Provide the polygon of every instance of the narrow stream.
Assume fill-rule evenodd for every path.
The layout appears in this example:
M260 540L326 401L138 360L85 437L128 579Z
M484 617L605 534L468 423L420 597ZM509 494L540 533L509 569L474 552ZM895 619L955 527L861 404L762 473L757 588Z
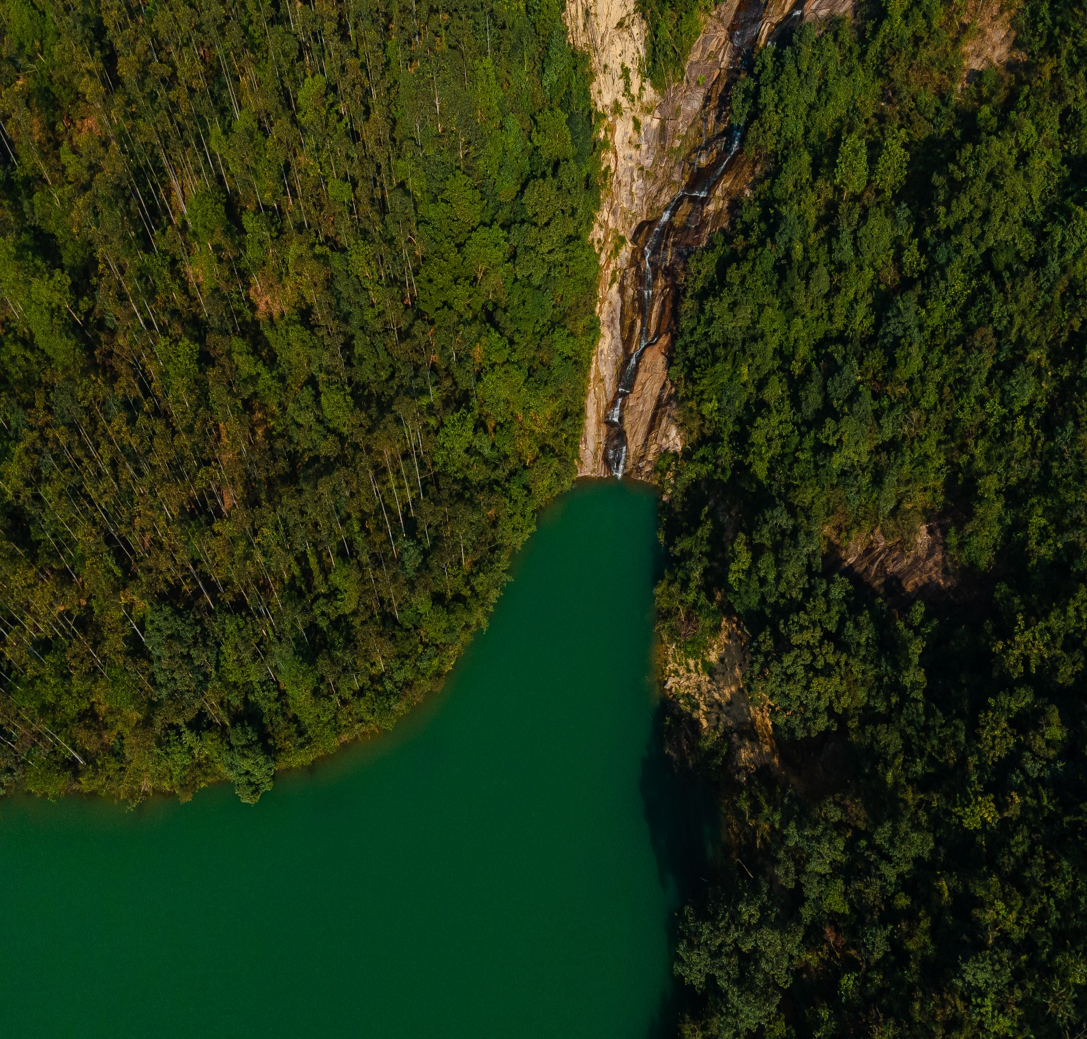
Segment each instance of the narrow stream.
M751 66L769 4L767 0L738 0L728 25L730 48L720 69L702 97L699 116L704 140L686 161L694 167L683 187L673 196L653 225L640 224L633 241L645 240L641 252L641 277L628 278L633 271L624 272L621 288L623 339L632 346L605 418L606 434L603 459L610 474L622 478L629 465L642 466L644 443L636 446L638 456L630 460L624 418L626 401L634 393L639 369L646 351L673 332L676 318L676 289L685 259L695 249L705 244L721 222L707 205L738 152L743 128L731 122L730 91L744 69ZM772 35L791 31L799 21L802 11L798 5ZM627 314L638 314L638 336L630 334ZM644 470L635 469L635 475L650 478Z
M622 423L623 404L634 388L639 364L646 349L658 341L662 332L659 328L654 335L655 267L676 211L685 200L695 200L685 222L687 226L697 226L703 206L740 147L741 131L737 128L731 131L729 148L706 166L696 169L688 184L674 196L656 222L642 251L643 279L641 316L637 346L626 363L613 402L606 419L609 429L605 458L611 474L621 479L626 469L627 445ZM669 313L656 323L661 326L672 317Z

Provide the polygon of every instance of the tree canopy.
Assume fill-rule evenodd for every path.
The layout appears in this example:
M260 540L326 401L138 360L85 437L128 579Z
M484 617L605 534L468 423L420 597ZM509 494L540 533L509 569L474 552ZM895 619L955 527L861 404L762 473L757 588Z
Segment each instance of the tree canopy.
M1015 18L1022 61L966 75L962 46L973 29L961 3L885 1L820 32L810 25L762 53L731 99L758 177L728 230L691 263L673 371L682 404L685 452L666 461L662 531L671 562L658 594L663 634L696 656L732 615L747 641L746 693L770 721L781 759L743 778L733 769L726 729L704 732L694 767L715 783L724 815L725 850L715 876L685 912L676 965L691 998L683 1033L692 1036L1074 1036L1087 1020L1087 711L1084 698L1087 637L1087 339L1087 20L1072 0L1030 0ZM953 587L919 598L841 566L848 547L880 539L909 548L922 524L939 530L954 572Z
M194 2L4 0L0 8L0 758L0 789L103 791L133 799L229 778L248 801L270 786L274 769L306 762L356 735L385 727L441 679L500 593L509 557L531 531L537 509L573 480L588 361L596 338L596 256L587 239L597 201L594 125L585 60L568 47L558 0L522 4L360 0Z

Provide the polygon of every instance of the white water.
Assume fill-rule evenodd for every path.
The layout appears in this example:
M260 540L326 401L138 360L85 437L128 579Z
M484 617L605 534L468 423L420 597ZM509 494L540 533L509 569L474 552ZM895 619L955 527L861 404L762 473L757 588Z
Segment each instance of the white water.
M654 262L665 232L681 202L686 198L706 199L739 148L740 132L734 131L729 150L705 185L700 190L682 189L671 199L656 223L643 250L644 270L642 294L643 304L638 345L625 367L618 387L616 399L606 418L607 423L617 426L621 424L623 402L633 389L640 360L646 349L658 341L658 336L649 341L649 333L654 297ZM612 474L621 479L625 468L628 446L624 443L617 459L608 461Z

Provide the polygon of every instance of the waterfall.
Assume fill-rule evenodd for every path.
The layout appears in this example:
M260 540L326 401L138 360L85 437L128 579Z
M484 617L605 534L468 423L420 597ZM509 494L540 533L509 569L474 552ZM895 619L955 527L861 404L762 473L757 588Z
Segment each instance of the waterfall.
M627 362L620 379L615 400L606 417L606 423L615 428L618 434L617 441L605 450L605 460L612 475L621 478L625 470L627 455L626 439L622 429L622 404L633 390L640 361L646 349L657 342L661 336L655 336L650 340L650 324L654 299L654 264L666 231L677 209L684 199L691 198L705 201L740 147L741 131L738 127L732 131L730 145L727 152L716 160L708 177L700 188L684 187L672 198L657 221L643 249L644 270L642 292L642 312L637 347ZM698 179L700 172L696 169L694 180Z

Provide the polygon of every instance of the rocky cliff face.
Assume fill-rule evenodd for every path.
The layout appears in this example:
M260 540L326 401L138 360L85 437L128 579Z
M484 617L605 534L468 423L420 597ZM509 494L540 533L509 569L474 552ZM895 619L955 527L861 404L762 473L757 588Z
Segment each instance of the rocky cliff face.
M633 0L567 0L566 19L572 42L589 53L593 64L593 102L607 117L606 185L593 236L602 259L598 309L602 332L590 372L585 421L580 447L579 476L606 476L619 472L650 481L659 453L680 449L681 439L675 416L675 397L667 372L674 325L677 280L686 256L727 223L730 202L746 189L751 173L741 153L724 162L734 141L728 122L728 88L739 73L742 58L764 44L783 23L849 11L849 0L727 0L713 11L691 53L683 80L659 95L644 77L645 27ZM645 313L645 249L671 203L673 207L654 245L654 285L649 312ZM708 186L706 198L697 193Z
M946 525L936 522L921 524L911 539L893 538L889 541L878 527L870 536L842 545L832 538L825 562L827 573L840 573L869 587L896 609L904 609L917 598L926 601L944 598L956 598L962 590L962 571L953 564L946 549L944 537Z
M727 763L736 775L743 776L761 766L780 769L780 761L766 704L752 704L743 687L742 678L747 662L743 634L734 621L723 619L720 631L699 657L690 657L678 647L665 645L660 648L660 671L666 696L676 709L674 716L676 722L667 733L666 750L678 764L689 763L698 757L698 748L706 733L727 733L729 744Z

